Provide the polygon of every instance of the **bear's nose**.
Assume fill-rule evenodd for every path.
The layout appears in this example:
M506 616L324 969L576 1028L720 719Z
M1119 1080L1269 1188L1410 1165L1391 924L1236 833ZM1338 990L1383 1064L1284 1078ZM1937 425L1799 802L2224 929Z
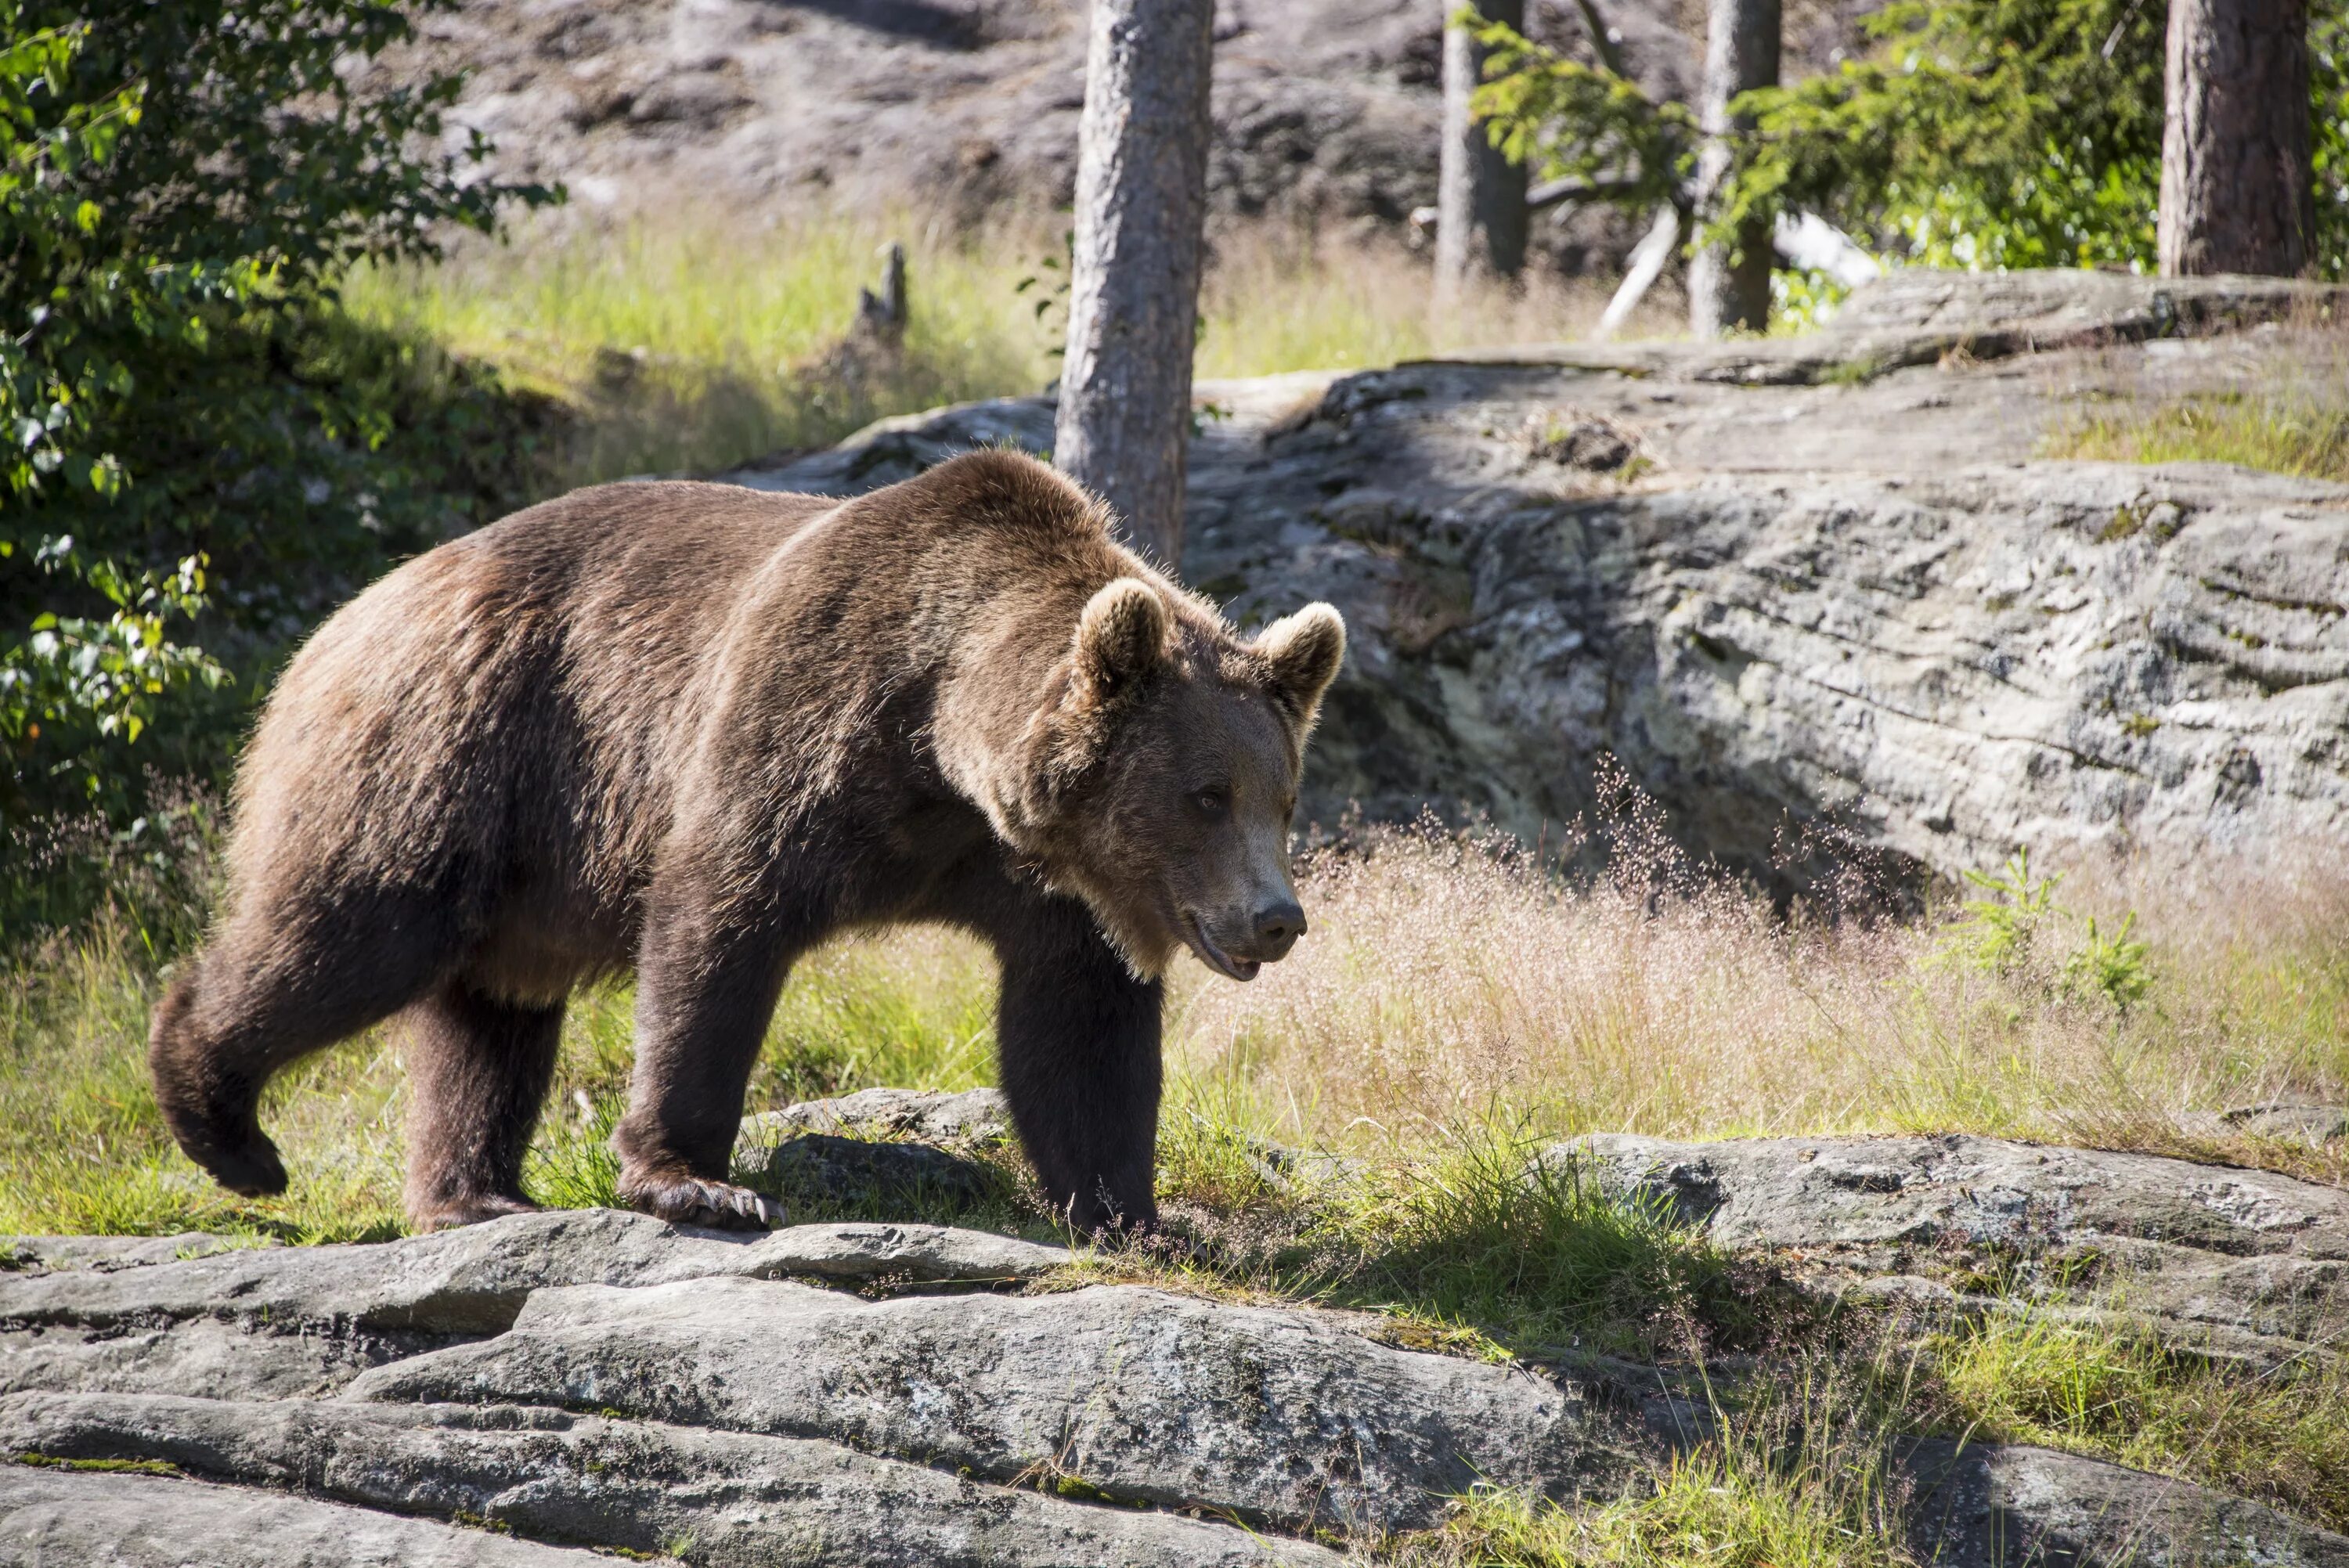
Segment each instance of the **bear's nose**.
M1285 899L1262 908L1255 917L1254 929L1257 951L1266 960L1277 959L1283 955L1306 931L1306 921L1302 909L1294 899Z

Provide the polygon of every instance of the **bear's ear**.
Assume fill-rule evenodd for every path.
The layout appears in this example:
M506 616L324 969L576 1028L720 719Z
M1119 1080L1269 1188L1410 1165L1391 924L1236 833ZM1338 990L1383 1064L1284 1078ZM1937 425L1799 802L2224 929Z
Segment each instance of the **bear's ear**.
M1080 686L1097 701L1123 696L1162 659L1172 617L1162 597L1138 578L1118 577L1092 596L1081 615L1073 645L1074 671Z
M1252 648L1268 667L1273 694L1293 715L1300 729L1310 729L1322 695L1340 669L1347 638L1340 614L1327 603L1315 603L1269 625L1256 638Z

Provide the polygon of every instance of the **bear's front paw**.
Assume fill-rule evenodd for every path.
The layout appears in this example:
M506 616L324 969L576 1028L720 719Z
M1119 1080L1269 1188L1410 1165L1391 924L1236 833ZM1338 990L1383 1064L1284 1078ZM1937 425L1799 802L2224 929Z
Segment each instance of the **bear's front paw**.
M624 1184L620 1196L633 1208L674 1224L735 1230L767 1230L781 1222L785 1216L780 1205L754 1191L727 1182L681 1176Z

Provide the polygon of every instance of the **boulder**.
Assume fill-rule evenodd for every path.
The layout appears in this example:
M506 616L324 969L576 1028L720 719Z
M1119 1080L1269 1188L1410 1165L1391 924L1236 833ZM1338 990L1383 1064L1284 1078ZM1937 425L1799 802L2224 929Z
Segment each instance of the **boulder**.
M502 1535L295 1497L159 1476L18 1467L0 1467L0 1568L603 1568L611 1559L595 1553L509 1539Z
M873 1138L901 1138L944 1144L981 1144L1007 1139L1012 1132L1008 1110L999 1089L985 1088L956 1092L877 1087L836 1098L806 1101L746 1118L738 1138L738 1162L745 1150L768 1150L792 1135L816 1133Z
M2127 1311L2172 1340L2281 1365L2321 1352L2349 1317L2349 1192L2275 1174L2147 1155L2064 1148L1958 1135L1921 1138L1766 1138L1696 1143L1600 1133L1557 1146L1538 1157L1552 1169L1581 1171L1702 1229L1723 1246L1795 1252L1813 1280L1881 1296L1981 1307L1995 1302L1927 1276L1982 1249L2021 1265L2025 1299L2094 1309L2123 1288Z
M1627 1460L1572 1392L1526 1372L1380 1346L1322 1314L1210 1303L1138 1287L1098 1286L1039 1296L901 1297L874 1304L787 1284L714 1278L684 1285L541 1290L504 1336L379 1367L351 1383L352 1400L523 1404L604 1409L631 1418L835 1441L1004 1483L1027 1475L1067 1476L1110 1498L1197 1508L1280 1526L1389 1531L1433 1522L1450 1495L1482 1480L1569 1491L1594 1477L1619 1484Z
M240 1250L108 1272L83 1270L0 1276L0 1388L124 1389L235 1397L315 1393L336 1387L362 1369L459 1337L502 1332L534 1289L573 1284L635 1284L718 1276L891 1279L903 1284L1003 1282L1034 1278L1068 1260L1063 1249L936 1225L852 1223L791 1227L761 1236L676 1227L635 1212L597 1210L533 1213L386 1243Z
M477 1520L521 1537L652 1553L688 1539L696 1563L836 1564L843 1568L1085 1568L1107 1563L1150 1568L1229 1568L1274 1563L1337 1568L1337 1553L1171 1513L1105 1508L975 1482L923 1466L873 1457L834 1444L511 1407L376 1406L295 1400L251 1403L160 1397L25 1395L0 1401L0 1449L67 1458L155 1461L204 1477L288 1489L393 1513Z
M736 1180L781 1200L787 1211L802 1206L849 1208L864 1213L955 1216L1011 1191L1008 1176L985 1163L926 1144L872 1140L812 1133L785 1139L771 1148L748 1150L738 1142L735 1162Z
M1931 1440L1913 1445L1900 1467L1912 1490L1910 1546L1921 1561L1992 1568L2030 1568L2054 1563L2137 1563L2147 1568L2197 1568L2205 1563L2255 1563L2278 1568L2349 1568L2349 1537L2311 1527L2262 1505L2185 1482L2072 1454L2039 1448Z

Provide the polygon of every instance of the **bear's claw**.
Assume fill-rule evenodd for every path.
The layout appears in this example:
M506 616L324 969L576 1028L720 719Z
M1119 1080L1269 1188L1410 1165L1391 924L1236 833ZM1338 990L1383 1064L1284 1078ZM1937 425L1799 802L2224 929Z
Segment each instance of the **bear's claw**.
M638 1188L622 1194L631 1206L670 1223L720 1229L768 1231L782 1222L785 1216L780 1205L752 1191L729 1183L695 1178L680 1178Z

